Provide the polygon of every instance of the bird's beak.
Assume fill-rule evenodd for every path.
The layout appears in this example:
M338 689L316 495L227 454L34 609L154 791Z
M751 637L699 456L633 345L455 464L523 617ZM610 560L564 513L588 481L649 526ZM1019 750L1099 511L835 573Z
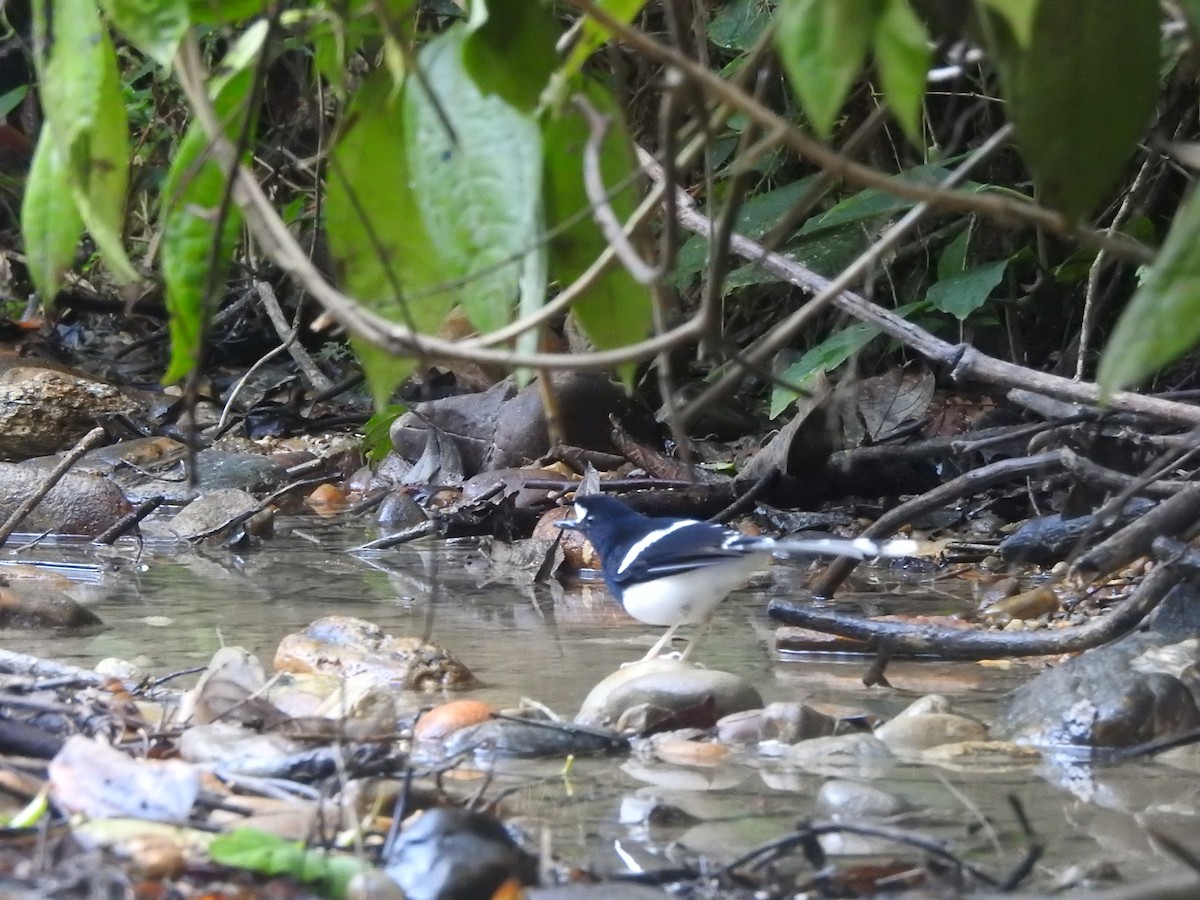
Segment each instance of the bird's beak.
M561 529L572 530L580 530L581 522L576 519L565 519L554 523L555 526Z

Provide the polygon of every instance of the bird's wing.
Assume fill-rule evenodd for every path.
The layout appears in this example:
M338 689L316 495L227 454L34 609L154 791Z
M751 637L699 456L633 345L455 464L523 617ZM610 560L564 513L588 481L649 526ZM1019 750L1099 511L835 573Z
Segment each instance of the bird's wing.
M626 550L613 575L613 580L620 584L633 583L653 578L682 573L733 558L743 557L762 548L744 545L739 535L720 526L690 520L684 527L677 523L647 535Z

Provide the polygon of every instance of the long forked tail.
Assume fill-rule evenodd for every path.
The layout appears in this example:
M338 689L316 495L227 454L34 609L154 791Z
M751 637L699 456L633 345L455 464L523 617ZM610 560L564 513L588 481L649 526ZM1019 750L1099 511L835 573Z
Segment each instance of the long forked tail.
M865 538L843 539L839 538L817 539L783 539L775 540L765 547L773 553L787 555L823 555L849 557L857 559L866 559L880 557L905 557L914 555L918 549L917 541L906 539L896 539L880 542Z

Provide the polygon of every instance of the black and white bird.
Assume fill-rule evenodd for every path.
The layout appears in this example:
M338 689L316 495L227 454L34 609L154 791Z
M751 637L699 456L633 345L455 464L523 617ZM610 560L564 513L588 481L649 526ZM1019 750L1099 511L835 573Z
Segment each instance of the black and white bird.
M575 498L576 519L557 522L560 528L579 531L590 541L600 558L602 575L608 588L632 617L650 625L669 627L644 659L659 655L680 625L707 625L719 604L776 554L830 555L859 558L912 555L916 545L912 540L896 540L880 543L867 539L778 539L748 536L717 524L693 519L645 516L615 498L597 494ZM692 640L681 656L685 659L698 641Z

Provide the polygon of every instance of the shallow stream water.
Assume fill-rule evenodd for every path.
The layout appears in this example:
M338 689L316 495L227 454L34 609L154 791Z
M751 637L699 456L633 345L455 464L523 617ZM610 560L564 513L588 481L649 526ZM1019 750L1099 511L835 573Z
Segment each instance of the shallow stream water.
M658 633L627 618L599 585L574 585L558 595L529 588L530 574L494 565L481 542L429 543L356 557L345 550L374 535L310 518L287 518L262 548L244 552L148 544L139 555L131 541L103 551L63 543L0 551L0 560L64 560L101 566L96 583L79 589L108 628L90 636L11 631L2 638L8 648L90 667L103 657L128 658L153 675L204 665L221 645L239 645L256 653L269 670L278 639L331 612L362 617L392 633L420 636L445 647L466 663L484 684L470 694L504 707L529 697L570 718L593 685L624 662L640 657ZM1194 763L1147 762L1105 768L1075 761L954 768L902 763L885 771L843 772L910 799L915 812L899 825L949 841L951 848L1001 877L1020 860L1027 844L1008 797L1018 797L1044 850L1033 883L1046 888L1070 865L1112 864L1126 880L1176 870L1176 865L1154 848L1146 830L1155 828L1200 851L1197 829L1200 757ZM506 806L561 859L605 875L640 868L651 870L702 857L718 865L790 831L798 820L827 817L814 800L828 774L808 774L752 755L714 770L678 770L621 759L579 759L565 775L560 762L502 765L490 791L513 789ZM738 673L755 685L766 700L807 700L851 706L889 717L926 692L947 694L960 710L989 721L1008 690L1033 674L1030 668L900 661L887 669L892 688L864 688L860 681L869 661L856 657L778 660L770 650L773 625L764 613L769 596L803 591L803 573L779 565L726 602L696 659L708 666ZM886 572L851 598L874 610L947 611L954 601L920 581L903 585ZM891 857L894 847L849 839L827 847L876 859ZM411 708L437 703L441 696L413 695Z

